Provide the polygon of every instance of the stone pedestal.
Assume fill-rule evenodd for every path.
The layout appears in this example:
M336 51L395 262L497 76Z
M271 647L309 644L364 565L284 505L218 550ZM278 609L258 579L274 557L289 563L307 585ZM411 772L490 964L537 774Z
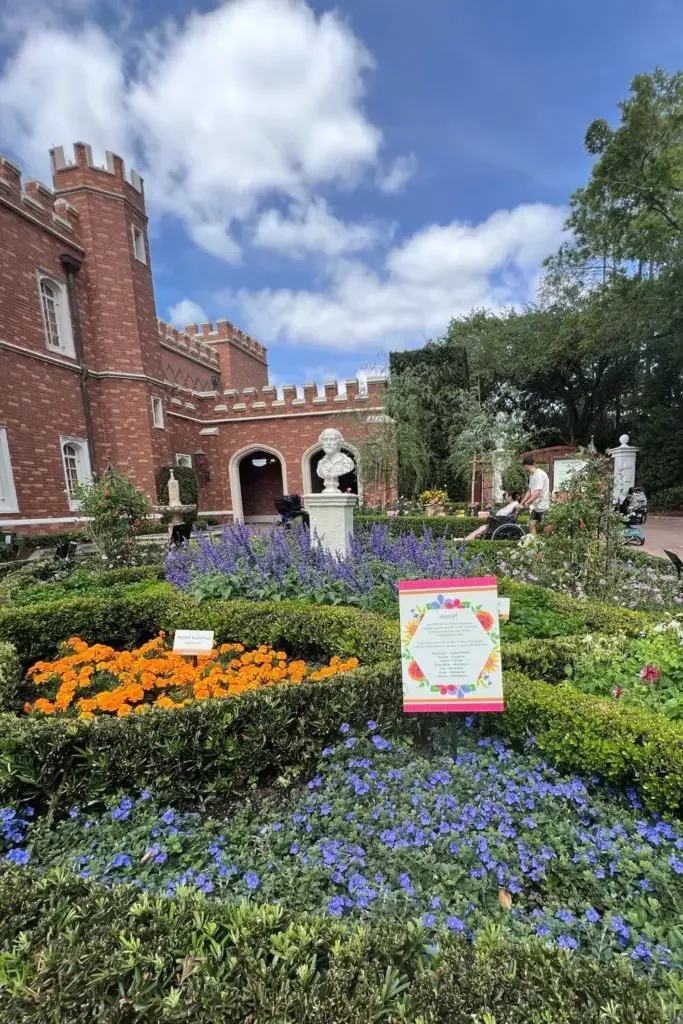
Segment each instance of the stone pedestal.
M345 556L349 550L349 541L353 533L353 511L357 503L357 495L326 490L322 493L304 495L304 507L309 514L311 537L321 546L339 556Z
M630 445L628 435L622 435L619 439L620 443L619 447L611 449L607 453L612 457L614 470L613 500L615 504L620 504L630 488L635 486L636 458L639 449Z

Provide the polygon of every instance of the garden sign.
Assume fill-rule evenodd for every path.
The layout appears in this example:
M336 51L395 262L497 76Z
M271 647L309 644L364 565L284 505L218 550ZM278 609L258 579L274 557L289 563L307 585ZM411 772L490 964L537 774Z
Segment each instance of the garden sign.
M498 712L504 709L500 646L500 612L509 614L509 605L499 609L496 577L446 580L400 581L399 587L404 712Z

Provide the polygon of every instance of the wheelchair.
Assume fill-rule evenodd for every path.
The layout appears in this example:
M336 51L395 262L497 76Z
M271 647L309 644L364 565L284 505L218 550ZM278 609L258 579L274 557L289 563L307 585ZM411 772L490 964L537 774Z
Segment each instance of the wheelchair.
M492 515L489 518L486 535L482 538L488 540L521 540L526 534L526 529L518 523L516 515L506 516L498 516Z

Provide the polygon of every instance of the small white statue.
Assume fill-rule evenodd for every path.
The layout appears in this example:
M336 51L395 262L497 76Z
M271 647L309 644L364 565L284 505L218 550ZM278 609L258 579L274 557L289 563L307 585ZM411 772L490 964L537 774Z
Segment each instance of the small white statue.
M317 475L324 480L324 492L339 491L338 478L355 470L355 463L348 455L340 450L343 443L343 437L340 431L334 428L326 428L320 435L319 440L325 456L317 464Z
M173 469L171 469L167 486L169 501L169 507L177 507L181 505L180 498L180 487L179 483L175 478Z

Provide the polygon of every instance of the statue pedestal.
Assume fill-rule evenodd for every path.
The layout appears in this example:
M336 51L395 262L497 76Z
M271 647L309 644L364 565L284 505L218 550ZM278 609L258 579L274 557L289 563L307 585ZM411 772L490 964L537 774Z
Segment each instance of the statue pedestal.
M325 491L319 494L309 494L304 496L304 506L309 515L311 536L318 545L339 556L345 556L349 550L349 541L353 533L353 511L357 503L357 495L331 491Z

